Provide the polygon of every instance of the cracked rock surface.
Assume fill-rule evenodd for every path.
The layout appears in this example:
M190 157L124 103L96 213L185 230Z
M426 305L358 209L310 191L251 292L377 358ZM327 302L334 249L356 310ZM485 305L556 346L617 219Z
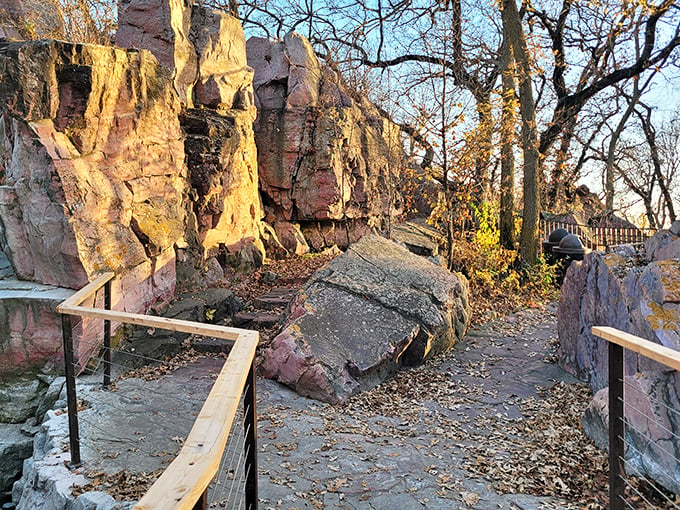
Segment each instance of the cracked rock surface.
M352 245L346 253L333 260L327 269L317 272L301 290L291 304L288 324L274 340L266 353L263 368L265 376L286 384L302 395L328 402L342 402L350 395L374 386L404 366L414 366L431 356L447 350L463 337L469 324L470 312L467 283L462 275L451 273L389 240L375 236L369 236Z

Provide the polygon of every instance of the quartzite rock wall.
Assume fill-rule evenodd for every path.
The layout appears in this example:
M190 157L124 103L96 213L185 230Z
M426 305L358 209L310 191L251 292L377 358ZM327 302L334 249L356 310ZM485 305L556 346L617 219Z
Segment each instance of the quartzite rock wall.
M191 188L187 239L191 247L200 252L199 261L225 249L230 252L237 251L249 244L254 244L261 253L264 249L260 240L260 220L262 216L258 190L257 153L252 126L256 114L252 90L253 70L247 65L245 36L239 20L232 16L179 0L123 0L119 5L119 27L116 40L120 46L150 49L162 65L172 70L175 88L186 109L179 118L186 135L185 147Z
M663 259L664 254L672 253L671 246L680 244L680 239L667 232L661 232L646 242L646 254L637 253L630 245L608 254L597 252L590 254L580 263L573 263L567 272L561 292L558 314L558 326L562 364L579 377L588 381L596 395L584 418L584 430L602 446L606 446L608 366L608 342L591 335L591 326L610 326L680 351L680 259ZM625 355L627 439L633 447L627 449L627 457L640 472L651 476L678 493L680 489L680 469L675 458L663 452L680 451L680 421L676 415L680 405L680 380L677 373L656 362L627 350Z
M260 187L268 214L267 219L275 226L287 249L294 252L300 248L293 236L286 235L283 222L299 223L311 247L318 249L335 244L346 246L374 228L382 228L387 216L401 213L403 206L400 195L396 192L404 157L398 128L381 116L376 108L365 100L355 100L346 93L337 74L319 62L307 40L298 34L288 33L280 43L261 38L250 38L247 44L248 62L255 70L254 86L258 117L255 126L258 155Z
M366 236L332 261L328 268L317 272L299 292L291 305L289 321L283 331L273 340L262 365L265 376L290 386L302 395L330 402L341 402L353 393L373 387L403 366L411 366L421 363L425 358L447 350L463 337L469 324L470 311L467 282L464 276L450 272L422 257L413 254L403 247L379 236Z
M0 44L0 166L3 182L0 192L0 214L6 251L19 278L63 287L80 288L93 276L105 270L131 270L140 266L155 267L171 258L173 245L183 237L186 182L182 133L177 118L179 105L166 74L148 53L52 41Z
M168 75L149 53L45 40L30 42L0 42L0 219L3 247L19 279L77 290L101 272L111 270L120 274L113 287L113 305L136 313L173 294L175 282L174 245L184 237L187 184L182 132L177 117L180 105ZM43 331L31 322L30 309L24 316L13 319L0 343L3 355L15 360L33 340L25 337L33 332L45 355L54 355L61 341L59 330ZM54 344L54 349L44 343L47 335ZM90 328L87 320L76 328ZM30 359L37 353L23 354Z

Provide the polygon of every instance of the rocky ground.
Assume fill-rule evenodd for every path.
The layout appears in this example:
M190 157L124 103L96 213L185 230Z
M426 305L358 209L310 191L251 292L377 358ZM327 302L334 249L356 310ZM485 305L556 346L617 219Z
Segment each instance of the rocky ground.
M579 508L602 499L602 489L606 487L606 459L580 431L579 420L588 398L586 390L555 364L556 335L553 307L524 311L472 329L465 340L448 353L419 368L408 370L373 390L350 399L345 406L332 406L305 399L270 381L260 382L260 491L263 508L347 508L351 509L434 508L526 508Z
M277 383L266 380L258 380L260 499L262 508L345 508L350 509L439 508L574 509L605 502L607 458L580 432L580 417L589 399L588 391L556 365L556 335L553 305L543 309L527 310L473 328L462 342L451 351L418 368L405 371L375 389L350 399L345 405L334 406L303 398ZM121 448L114 437L107 445L102 428L107 420L98 420L97 464L90 464L90 474L98 475L97 485L117 485L124 500L134 495L122 487L129 482L140 492L148 476L130 474L132 466L143 464L129 457L146 453L161 468L174 439L179 444L184 434L175 426L171 432L162 431L163 420L153 420L152 426L129 437L140 445ZM133 405L141 420L147 414L157 415L163 401L171 405L173 393L181 391L200 402L201 393L207 390L205 383L220 364L186 358L181 364L186 366L140 386L139 379L122 379L110 405L115 410L134 393ZM103 471L115 472L121 463L127 467L127 482L120 475L105 477ZM119 437L123 423L108 423ZM147 473L154 470L153 462L143 462ZM102 399L96 406L100 416L106 404ZM154 455L148 452L154 444L162 445ZM144 402L150 402L147 413L140 412ZM149 398L143 397L142 387L150 390ZM129 419L116 414L129 425ZM163 439L153 439L158 432Z
M499 309L494 320L478 320L460 344L420 367L407 370L370 391L350 398L344 405L331 405L304 398L275 382L258 379L259 508L426 509L598 509L607 507L607 458L583 433L579 421L591 398L588 388L564 372L557 364L556 306L552 304L511 313ZM187 434L225 355L204 356L186 349L175 358L159 366L139 368L117 380L113 392L101 392L98 379L81 379L79 393L84 405L80 415L86 465L77 472L92 481L73 492L106 491L120 501L137 500L169 462ZM278 329L272 317L282 316L286 308L278 299L334 255L328 254L267 267L242 280L235 276L230 287L244 302L243 315L260 329L263 349ZM268 320L248 319L248 314L266 314ZM630 496L633 508L649 508ZM65 431L65 415L55 416Z

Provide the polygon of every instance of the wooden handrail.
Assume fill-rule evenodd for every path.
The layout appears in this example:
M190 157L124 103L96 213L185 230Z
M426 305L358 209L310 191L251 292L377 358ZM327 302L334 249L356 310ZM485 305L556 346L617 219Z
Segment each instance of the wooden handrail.
M136 510L171 510L192 509L204 493L219 468L221 460L243 391L252 369L260 333L254 331L202 323L80 306L83 302L114 277L114 273L104 273L57 306L57 311L62 314L94 318L224 339L234 341L232 348L182 448L174 460L135 506Z
M596 326L591 328L594 335L621 346L632 351L636 352L676 370L680 370L680 352L662 345L644 339L611 327L600 327Z
M57 309L60 313L64 314L89 317L148 327L201 335L235 341L239 339L241 335L252 333L251 331L242 329L210 324L198 323L190 321L123 312L91 308L79 306L66 306L62 304Z
M57 313L65 313L64 309L80 305L83 301L92 295L108 281L114 278L115 274L112 272L106 272L76 292L70 297L63 301L57 308Z
M178 455L149 490L135 506L134 510L178 510L191 509L205 491L219 468L223 453L255 352L259 336L256 331L248 335L242 335L236 342L222 370L195 421L194 425Z

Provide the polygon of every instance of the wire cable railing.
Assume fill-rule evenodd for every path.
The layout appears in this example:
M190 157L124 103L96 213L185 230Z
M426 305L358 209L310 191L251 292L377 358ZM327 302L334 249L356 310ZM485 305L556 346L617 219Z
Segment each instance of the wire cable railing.
M680 431L673 430L671 424L665 424L650 414L655 414L642 408L626 398L626 391L634 391L642 397L677 415L678 411L672 408L653 395L647 393L629 382L633 376L625 376L624 356L625 348L674 370L680 370L680 352L667 347L610 327L592 327L592 333L608 342L609 372L609 510L620 510L626 508L638 508L626 497L627 493L646 505L646 508L680 508L676 501L658 484L661 480L658 473L652 476L639 466L640 459L649 458L653 461L664 460L666 465L672 464L674 473L661 473L664 477L673 478L680 469L680 459L665 445L658 445L657 440L639 428L640 422L663 434L666 441L678 443L680 439ZM627 476L628 472L650 488L645 495ZM656 499L661 503L655 504L649 499Z
M102 356L89 358L102 370L102 386L105 390L112 387L112 368L125 368L112 360L111 322L168 330L223 339L231 342L231 349L199 411L200 402L182 395L172 394L173 400L185 415L178 415L177 411L147 410L150 422L162 421L164 428L183 444L176 457L134 507L138 510L164 509L233 508L257 509L256 385L254 359L259 337L258 332L222 326L111 310L111 282L114 273L105 273L59 305L56 310L62 314L62 324L69 428L70 466L74 468L82 465L80 433L80 423L108 439L134 445L127 449L158 458L159 452L144 451L142 439L114 434L91 416L101 411L81 412L79 424L78 399L76 388L76 373L82 368L76 360L72 316L104 320ZM107 412L130 413L130 403L115 402L110 397L104 406ZM102 346L87 338L78 338L77 351L95 352ZM104 287L103 309L81 305L92 296L95 303L103 301L97 298L97 291ZM142 400L142 396L160 392L151 385L142 383L137 399ZM126 356L136 356L149 362L163 361L152 357L126 352ZM87 445L89 451L97 448Z

